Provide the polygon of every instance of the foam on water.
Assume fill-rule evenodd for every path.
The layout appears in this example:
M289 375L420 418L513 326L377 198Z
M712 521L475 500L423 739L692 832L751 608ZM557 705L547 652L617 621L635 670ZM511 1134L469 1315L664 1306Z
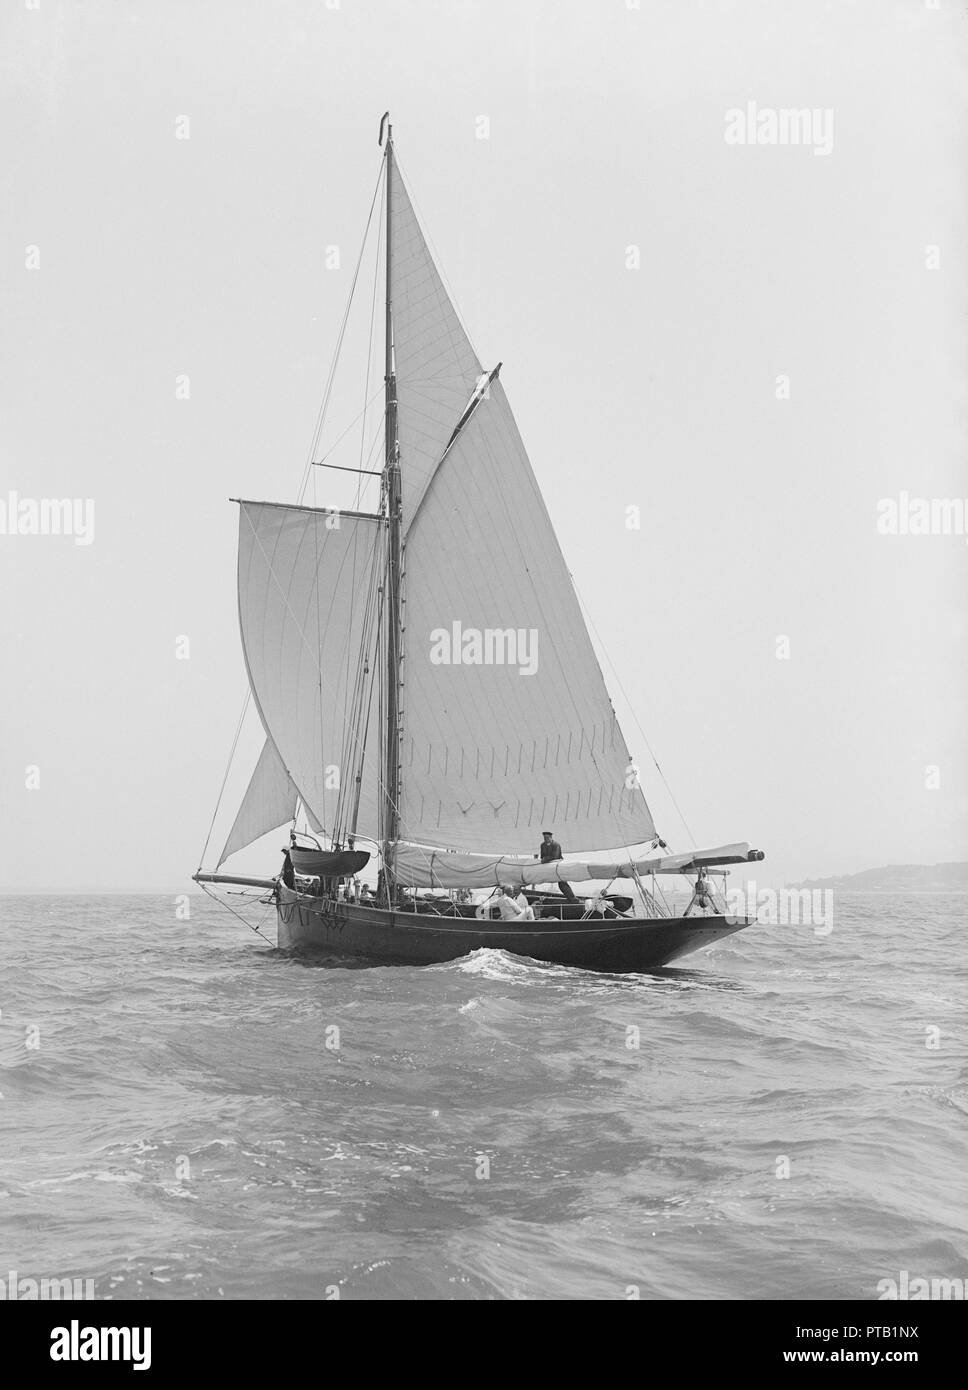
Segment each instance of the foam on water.
M486 949L437 968L326 968L269 949L206 899L193 899L190 923L175 920L173 899L0 899L0 946L6 966L0 1023L0 1153L7 1260L24 1276L93 1278L102 1298L294 1297L443 1298L625 1298L631 1285L644 1297L876 1297L876 1283L905 1269L931 1277L964 1277L968 1269L968 1221L960 1186L968 1097L968 1056L963 1033L965 896L862 897L839 894L833 934L817 938L809 928L756 926L656 977L593 975Z

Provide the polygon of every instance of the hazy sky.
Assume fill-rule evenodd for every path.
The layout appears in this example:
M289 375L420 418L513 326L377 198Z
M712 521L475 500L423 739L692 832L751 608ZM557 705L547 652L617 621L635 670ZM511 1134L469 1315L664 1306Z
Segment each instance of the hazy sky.
M237 497L294 499L379 167L378 118L391 107L398 157L483 364L503 363L503 380L575 579L629 699L602 663L660 830L677 849L690 843L643 747L639 721L700 844L745 838L768 851L760 883L897 862L968 858L966 535L878 535L880 498L965 498L967 28L961 3L783 0L430 3L40 0L38 9L10 0L2 7L3 275L0 496L92 499L94 539L1 534L0 886L178 889L197 866L245 688L236 610ZM727 111L749 104L832 113L832 148L727 143ZM363 374L348 367L337 379L327 438L334 439L362 408ZM233 790L241 791L261 740L251 728ZM246 863L275 873L279 836Z

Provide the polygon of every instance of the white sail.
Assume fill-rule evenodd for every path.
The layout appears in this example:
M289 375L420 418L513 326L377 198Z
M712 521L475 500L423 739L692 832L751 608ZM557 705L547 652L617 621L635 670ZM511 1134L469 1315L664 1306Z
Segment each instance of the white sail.
M291 820L295 815L298 793L278 755L271 740L267 738L218 862L219 866L231 855L273 830Z
M398 844L393 867L398 882L412 888L439 888L444 889L492 887L501 885L519 887L567 882L578 883L660 875L688 874L703 866L749 862L750 846L745 842L647 859L601 862L561 860L543 864L532 859L445 852L438 852L418 845Z
M428 485L406 541L404 560L405 634L402 669L401 838L449 848L533 853L549 828L568 852L644 843L655 836L652 818L636 779L558 543L500 382L494 381ZM405 477L410 462L401 450L401 468Z
M402 480L404 533L412 521L428 483L483 372L443 285L394 160L390 167L391 259L391 302Z
M238 584L241 636L250 683L262 722L313 823L332 833L340 790L352 778L359 756L361 733L351 727L350 708L367 631L367 605L382 564L383 520L356 513L331 513L308 508L242 501L240 511ZM360 834L376 836L378 784L374 766L363 768L359 817Z

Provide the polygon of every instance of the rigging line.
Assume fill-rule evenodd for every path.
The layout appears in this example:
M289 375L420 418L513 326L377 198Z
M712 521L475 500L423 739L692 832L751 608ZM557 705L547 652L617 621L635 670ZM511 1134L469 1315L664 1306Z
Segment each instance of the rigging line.
M349 809L349 834L355 837L364 775L376 661L376 645L380 640L382 609L379 599L379 593L382 565L377 565L375 556L371 575L366 618L366 639L361 648L358 670L359 680L354 726L358 729L362 726L358 761L354 767L354 775L352 785L352 805Z
M369 660L380 568L379 560L383 547L373 547L370 565L370 571L365 587L359 651L357 655L349 706L349 717L340 747L340 767L351 774L348 781L341 776L340 785L334 816L334 829L338 839L342 842L348 808L345 800L356 798L356 772L362 777L366 743L365 732L357 752L352 749L351 741L359 730L368 675L370 679Z
M356 610L356 586L353 587L353 599L350 606L350 624L340 657L340 671L348 660L354 617ZM322 693L322 669L317 660L320 701L320 747L323 742L323 722L325 715ZM317 635L317 650L322 650L320 623L321 604L317 578L316 593ZM360 541L359 533L354 533L352 544L352 573L356 576ZM319 529L314 527L314 537L317 577L319 569ZM334 834L339 827L341 819L340 811L341 793L337 798L337 809L334 815ZM327 630L338 590L338 584L333 589L327 620ZM380 545L375 545L371 557L371 574L367 584L372 584L373 567ZM346 554L341 562L337 580L341 579L344 568L351 557ZM352 729L352 724L344 719L345 729ZM368 598L364 603L364 622L367 609ZM344 765L347 758L341 754ZM349 717L352 722L352 709ZM364 592L369 593L368 587Z
M382 385L375 389L372 395L365 402L363 410L355 416L323 455L321 459L313 459L313 466L321 466L333 453L341 442L357 424L376 399L383 394L384 389Z
M685 829L694 849L698 847L698 842L687 822L637 716L635 708L626 691L603 640L580 591L573 575L569 572L572 583L585 617L596 637L602 652L631 713L633 720Z
M373 579L372 571L366 591L360 630L360 647L357 657L348 703L349 719L341 742L339 754L340 782L334 815L334 827L337 839L342 844L347 808L347 798L352 796L355 789L356 757L351 745L352 733L359 727L359 706L361 702L364 679L363 673L366 668L366 654L369 650L370 620L371 614L370 597Z
M274 949L274 944L260 929L268 913L268 907L261 920L259 926L255 926L245 918L230 904L219 896L205 883L199 883L203 890L218 906L225 908L231 912L251 930L265 940L270 947Z
M316 613L316 650L321 653L322 649L321 630L321 617L318 587L320 566L319 545L319 527L313 523L312 530L314 541L316 588L316 601L314 605ZM320 747L322 751L325 740L324 734L326 713L323 695L323 675L321 662L317 662L317 681L319 696L319 733ZM315 477L314 479L314 501L315 499Z
M344 721L344 734L340 751L341 767L353 767L356 756L350 746L350 739L357 744L360 769L365 755L365 746L360 744L358 729L362 700L363 670L367 663L374 597L379 571L379 557L383 548L379 542L371 548L369 560L369 574L361 586L354 586L351 614L356 614L357 587L362 588L362 615L360 623L360 646L356 656L348 719ZM341 840L344 828L346 807L346 788L341 779L334 816L334 827ZM352 627L348 630L341 659L341 671L345 661L347 681L349 677L349 662ZM360 538L357 533L353 539L353 573L357 574L357 561L359 556ZM319 608L317 583L317 613Z
M359 769L359 783L355 790L350 832L351 840L355 841L360 799L362 792L362 780L365 769L365 757L369 731L370 717L372 712L374 679L372 672L366 697L365 708L366 713L363 728L362 741L363 749ZM382 626L382 606L375 598L375 622L374 647L379 646ZM374 650L374 669L376 666L376 654ZM374 597L378 590L375 584ZM361 692L361 707L363 702L363 697Z
M312 440L297 496L297 502L302 501L310 479L313 475L313 460L324 424L336 370L368 236L378 193L382 187L383 177L383 162L381 159L380 168L372 197L361 246L339 332L322 400L318 411ZM202 854L202 863L206 854L217 817L251 694L250 688L244 697L237 730Z
M366 244L382 179L383 167L381 159L380 170L374 190L366 223L359 255L354 271L323 395L317 416L313 436L298 495L298 500L302 499L312 473L313 461L324 425L336 371L359 275L365 254Z
M374 434L365 462L369 464L376 461L376 457L383 441L385 414L385 409L381 414L380 418L377 423ZM382 470L379 475L383 477ZM364 487L370 485L364 483Z

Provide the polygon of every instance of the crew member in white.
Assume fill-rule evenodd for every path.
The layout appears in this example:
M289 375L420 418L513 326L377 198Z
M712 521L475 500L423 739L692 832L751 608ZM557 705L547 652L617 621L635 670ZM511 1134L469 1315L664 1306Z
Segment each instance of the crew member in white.
M521 909L523 914L522 920L535 921L535 916L534 911L522 888L513 900L517 907Z
M525 919L525 914L516 901L512 898L503 885L496 889L495 894L477 907L475 915L478 919L490 918L491 911L496 908L500 913L501 919L505 921L521 921Z

